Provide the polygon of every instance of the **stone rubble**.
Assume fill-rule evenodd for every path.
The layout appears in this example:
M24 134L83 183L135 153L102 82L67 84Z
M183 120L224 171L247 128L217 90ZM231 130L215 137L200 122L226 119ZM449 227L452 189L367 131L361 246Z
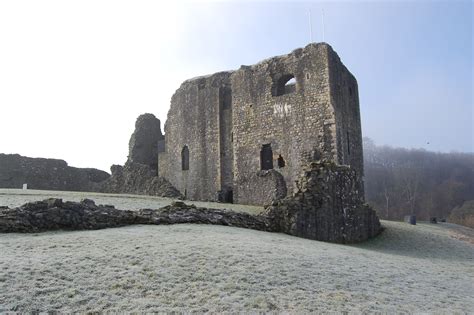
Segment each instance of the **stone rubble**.
M0 232L22 232L27 233L54 230L84 230L108 228L136 224L170 224L187 223L214 224L239 227L272 232L279 232L310 239L340 243L349 243L360 242L376 235L382 230L375 212L362 201L357 191L357 173L348 167L337 165L331 162L313 162L305 170L297 185L297 192L268 206L262 214L254 215L222 209L214 209L198 207L178 201L160 209L142 209L137 211L119 210L109 205L96 205L91 199L84 199L80 203L51 199L31 203L15 208L0 208Z
M312 162L306 167L297 183L297 190L294 194L283 199L276 201L271 205L266 207L264 214L274 226L273 229L287 234L316 240L340 243L350 243L363 241L375 236L381 231L381 226L375 211L365 204L358 191L359 182L356 172L349 167L337 165L330 161Z
M55 230L92 230L138 224L156 224L154 225L185 223L215 224L269 231L271 226L263 217L221 209L214 209L200 208L193 205L188 205L178 201L158 210L142 209L137 211L121 210L109 205L96 205L93 200L85 199L80 202L65 202L61 199L52 198L41 201L28 203L16 208L0 208L0 233L32 233Z
M157 176L158 151L161 147L160 143L165 140L160 128L160 120L156 118L153 114L143 114L138 117L135 126L135 130L131 136L129 143L129 153L128 158L124 166L118 165L111 165L111 171L112 175L106 180L100 183L99 191L107 193L121 193L158 196L182 199L182 194L165 179Z
M110 193L123 193L130 194L149 195L181 199L183 198L182 194L176 189L165 179L154 175L154 171L150 166L138 163L128 162L123 166L115 165L111 167L112 176L106 181L101 184L101 192Z

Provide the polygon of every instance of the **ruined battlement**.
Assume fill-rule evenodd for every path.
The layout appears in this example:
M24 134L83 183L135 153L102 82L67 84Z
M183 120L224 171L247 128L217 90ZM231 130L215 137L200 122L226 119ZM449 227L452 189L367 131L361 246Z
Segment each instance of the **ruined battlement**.
M226 71L186 80L173 95L165 127L164 148L158 154L158 174L171 182L182 194L191 199L231 201L246 204L265 204L276 192L287 191L289 195L295 191L295 183L304 164L311 160L326 159L338 164L351 166L361 177L363 173L362 146L357 81L342 63L335 51L326 43L313 43L284 55L266 59L254 65L241 67L234 71ZM262 176L267 170L274 170L271 176ZM360 192L363 197L363 183L359 180Z

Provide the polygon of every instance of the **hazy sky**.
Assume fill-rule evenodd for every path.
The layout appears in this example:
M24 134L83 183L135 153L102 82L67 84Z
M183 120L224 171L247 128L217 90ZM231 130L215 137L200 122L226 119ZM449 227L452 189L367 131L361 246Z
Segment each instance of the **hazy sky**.
M129 139L138 115L147 112L155 114L164 124L171 96L181 83L188 78L252 64L269 57L287 53L310 42L308 10L312 11L313 41L322 42L321 11L325 11L325 41L331 45L358 80L361 110L363 135L372 138L379 144L423 148L436 151L473 151L473 4L469 1L390 1L272 2L268 1L210 2L144 1L45 1L1 0L0 8L0 153L17 153L28 156L65 159L71 166L100 168L108 171L111 164L123 164L127 156Z

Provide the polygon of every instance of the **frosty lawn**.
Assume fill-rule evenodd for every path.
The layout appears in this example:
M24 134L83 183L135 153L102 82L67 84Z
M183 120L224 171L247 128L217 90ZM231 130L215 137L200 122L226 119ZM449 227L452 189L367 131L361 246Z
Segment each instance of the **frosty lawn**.
M278 311L301 312L319 311L386 312L470 312L474 307L474 246L454 232L465 231L454 225L446 224L421 224L414 226L403 223L384 221L385 231L375 239L359 245L338 245L302 239L285 235L228 227L199 225L135 226L94 231L56 232L33 234L0 234L0 312L13 311L27 312L36 311L84 312L89 311L194 311L198 312L249 311Z
M7 206L11 208L20 206L27 202L37 201L49 198L61 198L68 201L79 201L85 198L92 199L98 204L110 204L119 209L128 210L136 210L145 208L156 209L172 204L173 199L154 196L119 194L111 194L88 192L75 192L57 191L35 190L5 189L0 189L0 206ZM241 211L256 214L263 211L263 207L257 206L230 204L225 204L213 202L191 201L187 200L186 203L190 204L194 204L199 207L222 208L231 209L235 211Z

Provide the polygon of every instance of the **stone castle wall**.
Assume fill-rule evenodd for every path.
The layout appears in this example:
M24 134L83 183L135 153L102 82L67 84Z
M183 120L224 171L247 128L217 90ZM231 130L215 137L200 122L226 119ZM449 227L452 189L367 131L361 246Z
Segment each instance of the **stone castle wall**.
M129 140L129 152L127 160L124 166L120 165L111 165L111 176L106 180L100 183L98 188L99 192L154 195L163 197L182 198L181 193L174 188L165 178L157 176L158 170L158 152L163 151L164 136L161 134L160 121L152 114L146 113L138 117L135 124L135 129Z
M49 213L72 209L83 211L85 225L61 216L58 220L64 220L63 226L70 228L85 228L138 223L161 224L192 222L240 226L285 233L311 239L341 243L360 242L376 235L382 230L375 211L364 203L362 141L357 82L328 44L312 44L285 55L268 59L252 66L241 66L238 70L218 73L185 81L173 95L163 137L160 128L160 121L150 113L139 116L129 143L129 156L124 166L114 165L111 169L113 175L100 182L101 174L92 173L97 190L105 192L145 194L199 200L215 200L245 204L266 205L264 213L256 216L213 209L201 209L181 203L163 211L145 210L137 217L125 212L73 204L54 201L5 210L3 225L9 231L15 231L35 219L35 214L23 210L36 210L37 206ZM31 229L59 228L55 221L47 221L32 224ZM68 166L64 162L48 168L61 169ZM60 175L51 182L64 179ZM16 220L17 216L23 218L25 222Z
M341 165L349 165L356 170L360 177L364 175L363 166L362 137L359 100L357 80L355 78L342 63L336 54L329 54L329 75L331 90L331 101L333 105L335 118L337 155L337 163ZM363 196L363 184L360 188L361 195Z
M158 143L164 140L161 130L161 124L159 119L158 119L152 114L147 113L139 116L137 119L134 132L129 141L129 153L127 161L129 163L135 163L147 165L152 169L156 176L158 164Z
M252 66L243 66L236 71L222 72L185 81L173 96L165 128L164 152L158 153L159 175L167 179L188 199L230 201L246 204L266 204L269 195L282 196L275 190L293 192L302 167L309 161L320 158L351 166L361 175L363 171L362 158L362 145L357 88L356 80L345 67L329 45L322 43L309 45L304 48L295 50L289 54L268 59ZM260 170L272 169L283 177L286 187L281 187L282 183L278 176L266 177L258 175ZM189 168L183 169L184 149L189 153ZM295 84L286 84L291 77L295 80ZM264 159L271 165L262 165Z
M253 175L260 170L261 152L263 145L271 145L274 168L283 175L289 191L294 190L294 183L301 170L302 157L305 152L319 151L325 158L334 159L336 155L333 130L327 123L333 121L329 87L327 57L328 49L326 45L311 45L304 49L299 49L285 56L268 59L254 66L241 68L232 77L232 84L234 92L234 135L236 157L235 164L235 200L240 203L247 203L249 195L259 191L264 183ZM292 76L296 79L295 92L279 95L274 91L279 80L285 76ZM277 159L282 156L285 167L279 167ZM257 199L253 203L262 204Z
M233 155L230 143L230 137L232 109L224 109L225 88L229 85L230 72L222 72L206 77L201 77L185 81L172 97L171 105L165 125L165 152L159 153L159 176L165 177L187 198L199 200L216 200L218 191L227 183L232 183L231 169ZM183 170L182 159L183 151L186 146L189 153L189 170Z

